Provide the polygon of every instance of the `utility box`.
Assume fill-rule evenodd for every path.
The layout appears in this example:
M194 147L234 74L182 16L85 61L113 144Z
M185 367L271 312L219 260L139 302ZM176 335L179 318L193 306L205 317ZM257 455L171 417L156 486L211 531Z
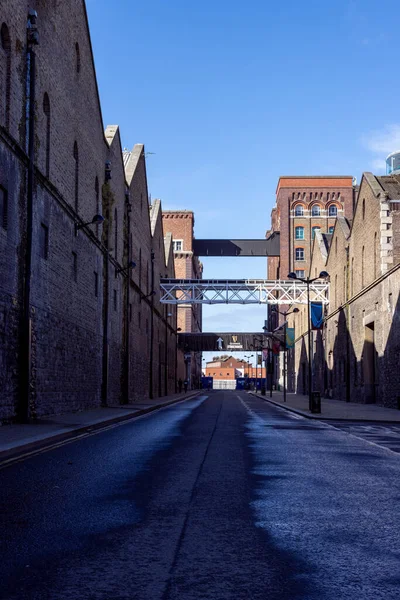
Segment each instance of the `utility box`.
M322 413L321 412L321 395L319 391L313 391L311 394L311 413L318 414Z

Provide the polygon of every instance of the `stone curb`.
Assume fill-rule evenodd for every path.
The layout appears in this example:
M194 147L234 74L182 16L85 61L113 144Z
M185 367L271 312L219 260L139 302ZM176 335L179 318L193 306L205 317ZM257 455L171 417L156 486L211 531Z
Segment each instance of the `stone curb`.
M174 404L180 402L196 397L202 391L197 391L164 403L137 410L136 412L115 417L93 424L83 425L70 431L63 433L57 433L46 438L25 443L10 449L2 451L0 449L0 468L3 463L16 460L28 452L42 450L57 443L78 437L85 433L91 433L98 430L105 429L111 425L116 424L135 419L144 415Z
M400 426L400 421L392 420L386 420L365 418L361 418L353 417L355 418L328 417L324 417L323 413L317 414L312 414L289 406L275 401L260 394L256 394L255 392L250 392L248 393L274 405L288 411L312 420L326 421L343 422L343 423L350 422L378 423L387 424L399 424Z

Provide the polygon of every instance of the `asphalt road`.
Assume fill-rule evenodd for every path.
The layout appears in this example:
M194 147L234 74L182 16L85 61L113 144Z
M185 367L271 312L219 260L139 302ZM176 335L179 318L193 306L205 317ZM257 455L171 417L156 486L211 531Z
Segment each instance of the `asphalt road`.
M0 470L0 598L12 600L203 600L278 600L384 600L400 598L400 456L396 452L321 422L310 421L284 411L245 392L213 392L41 454Z

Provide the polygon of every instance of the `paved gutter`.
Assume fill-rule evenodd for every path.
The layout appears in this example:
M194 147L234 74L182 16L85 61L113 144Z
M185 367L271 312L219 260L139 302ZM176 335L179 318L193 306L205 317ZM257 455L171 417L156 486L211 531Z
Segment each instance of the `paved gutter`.
M13 462L27 453L44 450L49 447L62 442L87 435L96 431L100 431L116 424L129 421L168 406L191 399L204 392L200 390L165 402L137 409L132 404L132 409L126 414L93 423L88 422L65 432L44 434L43 438L29 441L25 443L22 439L20 444L16 445L11 448L0 450L0 466L5 462ZM9 427L5 425L2 427Z

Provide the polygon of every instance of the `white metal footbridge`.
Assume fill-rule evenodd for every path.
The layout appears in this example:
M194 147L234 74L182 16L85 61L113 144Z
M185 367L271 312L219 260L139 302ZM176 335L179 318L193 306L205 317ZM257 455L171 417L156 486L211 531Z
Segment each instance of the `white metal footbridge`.
M307 284L297 280L274 280L252 279L235 280L195 279L160 279L161 291L160 301L164 304L188 305L197 304L267 304L282 305L307 304L308 300ZM315 302L328 303L329 283L323 279L309 284L310 299Z

